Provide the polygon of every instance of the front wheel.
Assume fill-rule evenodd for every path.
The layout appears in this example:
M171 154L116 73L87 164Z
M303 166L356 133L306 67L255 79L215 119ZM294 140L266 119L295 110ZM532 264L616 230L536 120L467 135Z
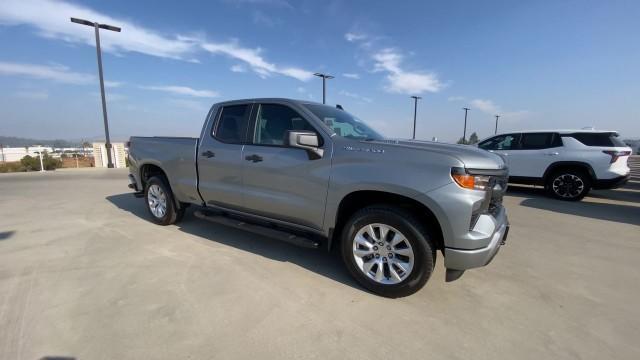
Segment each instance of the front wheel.
M155 176L150 178L146 183L145 192L145 198L148 210L154 222L160 225L169 225L177 222L181 220L184 214L184 207L177 209L173 197L171 190L164 178Z
M578 201L582 199L587 195L591 188L591 184L589 176L584 172L577 170L568 169L554 172L547 180L546 189L550 195L557 199L569 201Z
M436 249L427 230L412 214L400 208L384 206L373 206L362 209L354 214L345 226L342 236L341 247L343 260L351 275L365 288L379 295L393 298L411 295L421 289L429 278L434 268L436 257Z

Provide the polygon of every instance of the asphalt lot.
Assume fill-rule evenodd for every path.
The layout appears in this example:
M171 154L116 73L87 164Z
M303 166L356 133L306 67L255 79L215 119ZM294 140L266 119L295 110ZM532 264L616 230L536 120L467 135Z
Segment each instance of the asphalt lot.
M640 168L636 164L635 177L624 189L596 192L578 204L547 199L537 188L512 187L505 201L512 226L508 243L488 267L469 272L456 282L445 284L441 256L434 276L421 292L406 298L390 300L367 293L351 280L335 254L305 249L201 221L188 214L179 226L160 227L149 222L142 199L135 199L127 189L126 170L79 169L40 173L0 174L0 359L37 359L54 356L82 359L188 359L221 358L390 359L640 359Z

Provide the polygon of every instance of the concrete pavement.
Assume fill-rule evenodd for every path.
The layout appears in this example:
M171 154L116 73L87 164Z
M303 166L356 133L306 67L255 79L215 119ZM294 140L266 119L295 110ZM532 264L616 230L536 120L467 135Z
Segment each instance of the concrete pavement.
M435 273L423 291L406 298L390 300L367 293L352 281L335 254L300 248L199 220L188 214L178 226L161 227L150 223L142 199L135 199L127 189L126 170L84 169L53 172L0 175L0 359L37 359L54 356L82 359L278 359L289 358L312 359L640 359L640 270L640 190L633 182L627 189L594 192L581 203L566 203L547 198L538 190L528 187L513 188L505 200L512 225L509 240L489 267L467 272L460 280L446 285L440 256Z

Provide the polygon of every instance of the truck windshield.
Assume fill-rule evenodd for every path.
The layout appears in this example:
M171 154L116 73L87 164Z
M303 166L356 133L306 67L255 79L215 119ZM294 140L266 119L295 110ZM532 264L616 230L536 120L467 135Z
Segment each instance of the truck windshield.
M330 106L317 104L304 104L304 106L320 119L339 136L351 139L362 140L382 140L384 137L372 129L359 119L345 111Z

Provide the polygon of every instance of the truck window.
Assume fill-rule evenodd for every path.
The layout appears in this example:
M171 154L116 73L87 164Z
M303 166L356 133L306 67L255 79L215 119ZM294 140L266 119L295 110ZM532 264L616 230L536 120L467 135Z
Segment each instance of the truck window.
M255 129L254 134L254 144L267 145L282 146L286 144L285 138L289 130L299 130L316 131L302 116L292 109L287 106L275 104L261 104L257 112Z
M223 142L228 143L240 144L245 143L246 134L248 126L249 114L251 107L247 104L243 105L239 105L225 106L223 109L215 128L214 135L215 138Z

